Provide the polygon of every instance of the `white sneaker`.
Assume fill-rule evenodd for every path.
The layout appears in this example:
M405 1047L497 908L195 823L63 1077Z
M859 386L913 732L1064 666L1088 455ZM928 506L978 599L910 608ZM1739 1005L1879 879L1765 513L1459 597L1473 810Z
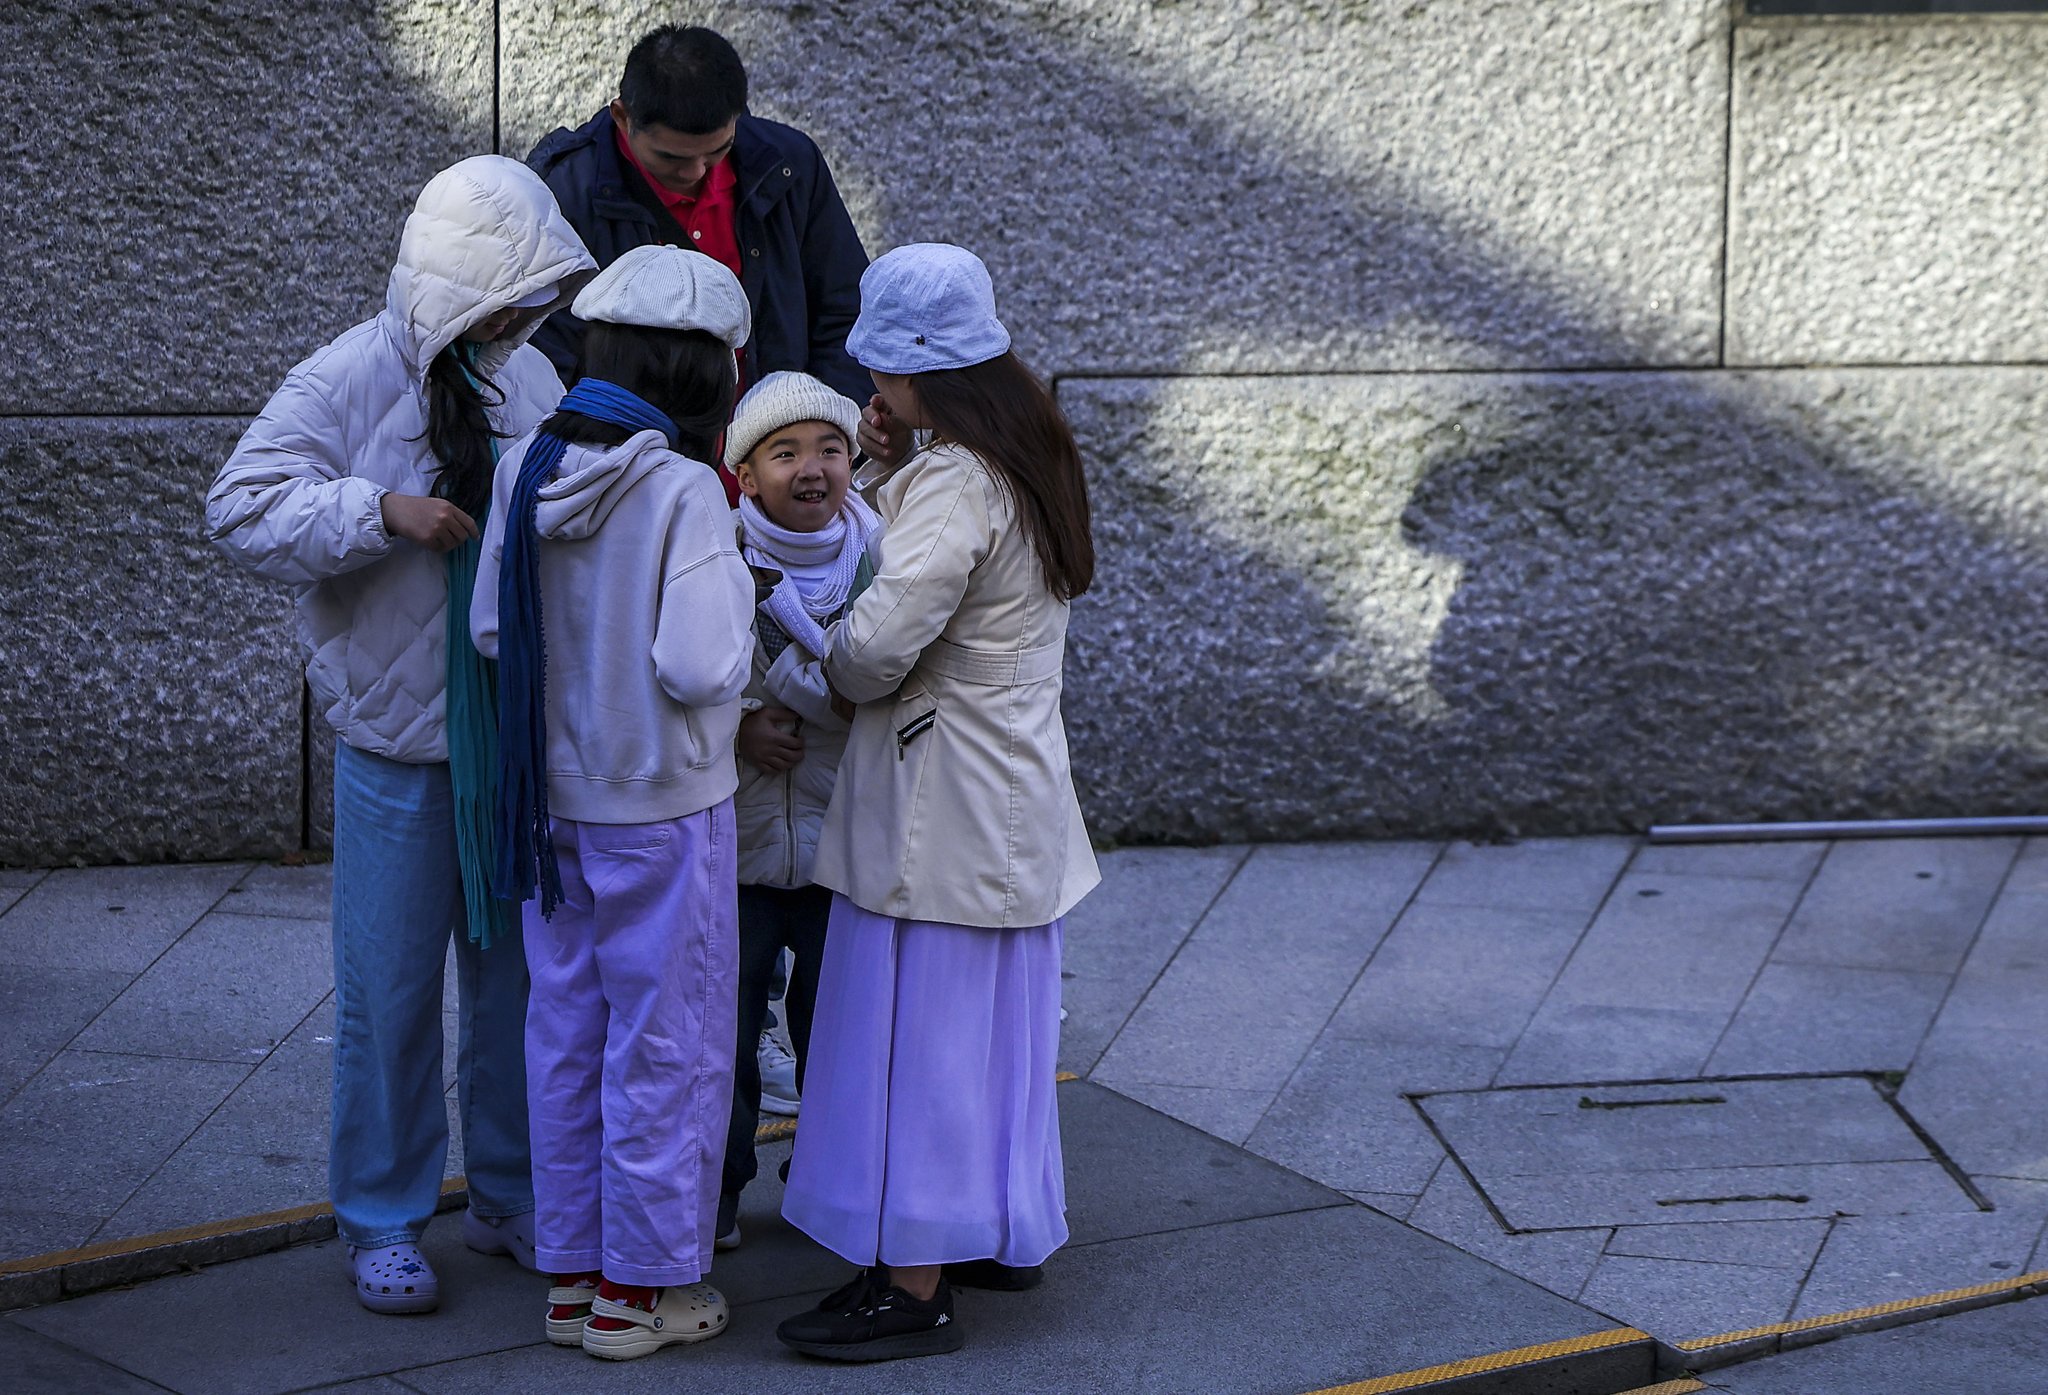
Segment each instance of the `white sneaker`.
M800 1098L796 1084L796 1060L772 1030L764 1030L760 1036L757 1051L762 1088L761 1109L762 1113L788 1117L799 1114Z

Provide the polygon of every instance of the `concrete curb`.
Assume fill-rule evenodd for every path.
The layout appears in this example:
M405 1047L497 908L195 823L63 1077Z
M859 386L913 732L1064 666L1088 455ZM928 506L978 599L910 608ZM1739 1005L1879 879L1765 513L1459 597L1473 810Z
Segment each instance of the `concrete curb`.
M1511 1395L1536 1390L1619 1390L1622 1382L1635 1383L1651 1373L1657 1345L1649 1335L1634 1328L1620 1327L1562 1340L1527 1346L1323 1389L1312 1395L1392 1395L1419 1392L1423 1395Z
M331 1204L317 1203L0 1262L0 1312L44 1304L103 1289L144 1281L205 1265L240 1259L335 1237L337 1232ZM786 1140L794 1137L798 1120L784 1117L761 1125L756 1131L756 1145ZM436 1214L467 1206L466 1177L445 1180ZM1059 1072L1056 1084L1080 1078L1072 1072Z
M1996 1304L2036 1297L2048 1292L2048 1269L1996 1281L1953 1289L1835 1313L1677 1342L1666 1348L1677 1357L1662 1364L1666 1375L1700 1372L1846 1336L1892 1328Z
M205 1265L240 1259L332 1238L338 1233L331 1205L318 1203L0 1262L0 1312L43 1304L108 1288L150 1280ZM464 1208L468 1199L465 1176L445 1180L436 1213Z

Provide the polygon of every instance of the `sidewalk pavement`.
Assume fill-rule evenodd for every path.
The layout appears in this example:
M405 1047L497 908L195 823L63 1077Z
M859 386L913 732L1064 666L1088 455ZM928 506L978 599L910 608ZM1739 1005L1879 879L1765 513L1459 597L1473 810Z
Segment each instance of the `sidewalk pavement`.
M2048 845L2009 838L1656 848L1618 837L1509 844L1382 843L1120 851L1104 857L1105 885L1069 920L1064 1067L1093 1081L1086 1098L1137 1100L1219 1141L1176 1130L1159 1154L1270 1161L1254 1191L1316 1185L1359 1204L1305 1208L1358 1227L1356 1251L1316 1238L1347 1296L1288 1310L1286 1334L1349 1358L1312 1379L1351 1380L1516 1346L1514 1309L1457 1299L1497 1266L1546 1291L1551 1339L1638 1327L1699 1366L1791 1345L1787 1325L1832 1332L1829 1315L1912 1300L1969 1285L2000 1296L2031 1292L2048 1214L2048 1069L2031 1032L2048 997ZM322 1199L328 1050L325 869L217 865L0 874L0 1171L12 1184L0 1217L0 1256L25 1256ZM1203 1225L1156 1231L1150 1252L1118 1225L1096 1231L1049 1287L1040 1318L1111 1321L1079 1276L1084 1253L1137 1279L1149 1312L1180 1281ZM1410 1257L1436 1277L1431 1348L1395 1353L1396 1333L1354 1339L1376 1291L1401 1287L1378 1269L1395 1236L1448 1241ZM1219 1329L1204 1349L1230 1353L1206 1388L1304 1390L1311 1372L1247 1356L1260 1343ZM1112 1214L1149 1196L1141 1166L1069 1122L1069 1148L1108 1175L1130 1167ZM1272 1219L1249 1202L1223 1255L1281 1282L1300 1270L1245 1239ZM11 1323L49 1334L146 1289L18 1313ZM317 1246L207 1271L216 1276L267 1265L278 1281L334 1261ZM1104 1350L1174 1365L1128 1332ZM1112 1137L1135 1126L1101 1111L1090 1117ZM1077 1197L1099 1180L1070 1167Z

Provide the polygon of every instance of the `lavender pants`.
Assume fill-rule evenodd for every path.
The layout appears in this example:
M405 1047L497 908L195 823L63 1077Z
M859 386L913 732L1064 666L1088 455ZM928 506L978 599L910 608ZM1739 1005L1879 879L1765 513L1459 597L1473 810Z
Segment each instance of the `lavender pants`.
M550 1274L600 1271L615 1282L653 1286L694 1283L710 1268L734 1065L737 977L735 836L731 801L696 814L659 823L612 825L553 819L552 832L565 897L550 921L532 901L524 907L524 939L532 985L525 1023L538 1263Z

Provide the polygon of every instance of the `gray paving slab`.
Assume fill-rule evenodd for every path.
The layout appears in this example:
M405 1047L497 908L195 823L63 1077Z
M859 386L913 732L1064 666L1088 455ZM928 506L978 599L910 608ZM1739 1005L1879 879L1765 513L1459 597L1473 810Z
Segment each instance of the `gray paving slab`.
M1059 1103L1068 1182L1068 1221L1075 1236L1091 1243L1175 1228L1338 1204L1338 1193L1251 1152L1221 1144L1165 1116L1087 1081L1060 1085Z
M1416 894L1416 904L1491 908L1502 910L1545 910L1575 912L1587 918L1599 907L1638 844L1634 838L1582 837L1565 839L1533 839L1507 844L1477 844L1456 840L1445 847L1443 854Z
M0 964L115 970L139 974L250 871L248 863L195 864L61 869L51 872L0 918Z
M442 1307L433 1317L399 1319L371 1314L355 1303L345 1264L345 1246L331 1241L211 1267L136 1287L85 1296L15 1314L15 1322L183 1395L261 1395L397 1372L406 1368L511 1348L545 1345L537 1303L540 1280L502 1259L476 1255L462 1246L450 1215L431 1225L422 1244L442 1283ZM223 1314L233 1314L234 1349L223 1351Z
M65 1212L47 1208L24 1209L0 1208L0 1261L16 1260L75 1248L89 1242L103 1219L102 1215Z
M1244 1142L1277 1096L1278 1090L1246 1090L1196 1086L1161 1085L1142 1082L1125 1082L1113 1086L1120 1093L1213 1136L1236 1145Z
M193 1136L189 1147L246 1155L294 1157L324 1163L327 1153L333 1051L334 1011L331 994L316 1005L273 1052L243 1080Z
M1772 955L1774 962L1820 964L1952 974L1960 965L2020 847L2016 838L1907 839L1899 846L1887 846L1888 840L1853 840L1834 844Z
M1939 1019L1899 1092L1900 1101L1967 1173L2048 1181L2048 1114L2031 1103L2048 1098L2048 1054L2041 1050L2039 1029L1945 1028Z
M1607 1320L1360 1207L1346 1206L1076 1248L1058 1257L1045 1287L1023 1295L966 1294L955 1307L969 1339L964 1351L946 1358L854 1369L796 1358L773 1342L773 1324L792 1309L789 1302L742 1305L726 1335L701 1347L611 1368L565 1353L547 1361L522 1351L398 1373L427 1395L576 1395L580 1393L773 1388L784 1393L902 1391L910 1395L995 1391L1058 1391L1065 1395L1182 1395L1191 1389L1295 1393L1407 1370L1481 1352L1608 1329ZM1585 1388L1614 1389L1650 1369L1646 1353L1617 1352ZM1271 1320L1244 1322L1245 1295L1258 1294Z
M1240 944L1272 953L1284 949L1291 954L1299 945L1345 944L1369 950L1384 934L1439 857L1440 844L1386 842L1382 843L1270 844L1257 847L1195 930L1193 944Z
M1485 1187L1498 1177L1893 1161L1930 1156L1911 1128L1871 1082L1860 1077L1821 1077L1634 1086L1504 1090L1432 1094L1420 1103L1457 1155Z
M1605 1228L1570 1229L1517 1235L1503 1230L1461 1169L1446 1164L1438 1172L1406 1218L1409 1224L1565 1297L1578 1296L1599 1261L1610 1232Z
M1462 1087L1484 1082L1497 1066L1502 1053L1486 1048L1409 1047L1325 1037L1316 1046L1248 1139L1247 1148L1294 1171L1341 1190L1421 1193L1443 1158L1443 1147L1401 1092Z
M1945 1170L1932 1161L1824 1164L1790 1167L1752 1167L1540 1176L1505 1176L1482 1179L1486 1193L1517 1230L1546 1230L1578 1226L1694 1223L1706 1218L1737 1220L1823 1217L1844 1214L1975 1213L1975 1205Z
M1780 1268L1608 1255L1601 1258L1579 1295L1583 1303L1671 1343L1709 1336L1784 1320L1798 1293L1802 1276L1798 1271Z
M1421 1198L1417 1195L1377 1192L1353 1191L1344 1193L1351 1200L1370 1207L1394 1219L1407 1220Z
M1329 1023L1329 1033L1358 1039L1512 1048L1586 927L1591 910L1495 909L1417 901L1388 933Z
M2042 1005L2048 1002L2048 894L2014 890L2010 884L1993 906L1940 1011L1938 1026L1943 1033L1983 1029L2029 1031L2037 1029L2042 1020Z
M14 1192L54 1209L81 1214L109 1215L153 1174L250 1071L247 1065L72 1051L62 1053L0 1112L0 1173Z
M2048 1385L2048 1302L2038 1297L1973 1310L1881 1331L1849 1336L1711 1372L1704 1378L1710 1389L1736 1395L2036 1395Z
M293 866L266 864L255 866L241 883L230 889L218 907L221 912L266 916L303 918L329 923L332 909L332 863L324 862Z
M1499 1071L1495 1083L1507 1086L1593 1080L1681 1079L1700 1075L1732 1018L1731 1008L1675 1006L1687 996L1678 990L1664 996L1664 1005L1634 1007L1564 1000L1553 995L1538 1012Z
M28 887L11 887L0 885L0 915L4 915L8 910L26 894Z
M1812 875L1829 845L1821 841L1642 845L1629 865L1632 872L1668 876L1694 876L1714 878L1757 878L1805 883Z
M89 1355L104 1355L172 1391L252 1395L389 1376L418 1391L671 1390L679 1380L701 1388L860 1389L859 1381L894 1390L1185 1390L1198 1373L1205 1388L1301 1390L1516 1345L1604 1330L1605 1319L1106 1091L1078 1082L1061 1086L1074 1243L1048 1263L1048 1285L1032 1295L963 1295L971 1345L961 1357L863 1373L797 1360L772 1344L772 1325L802 1298L837 1282L845 1268L776 1217L778 1148L765 1149L763 1178L745 1197L742 1249L719 1259L713 1277L737 1303L733 1330L708 1346L614 1367L545 1346L539 1339L540 1280L462 1249L450 1215L431 1227L425 1244L445 1286L443 1310L431 1318L396 1320L363 1314L348 1292L337 1244L314 1245L17 1314L20 1323ZM1244 1293L1264 1294L1279 1322L1243 1323ZM236 1362L222 1363L217 1316L236 1312Z
M1833 1222L1819 1218L1806 1220L1713 1222L1652 1226L1617 1227L1606 1247L1607 1254L1627 1257L1680 1260L1808 1271Z
M2031 837L2024 840L2005 882L2005 892L2009 894L2048 896L2048 838Z
M325 924L297 918L208 914L185 933L79 1036L80 1049L254 1063L266 1057L328 992L332 981L330 939Z
M1551 1078L1631 1078L1698 1073L1734 1014L1799 899L1801 884L1790 880L1673 875L1632 871L1623 876L1579 944L1508 1061L1501 1080L1517 1083Z
M131 983L133 976L124 972L17 965L0 970L0 1103L4 1103Z
M1061 1029L1060 1067L1082 1073L1091 1070L1195 924L1250 852L1247 847L1128 849L1100 859L1104 881L1066 918L1062 1000L1070 1015Z
M0 867L0 890L15 891L24 891L33 887L48 874L48 869L29 867Z
M1200 941L1201 929L1176 956L1103 1055L1092 1076L1109 1084L1142 1083L1209 1086L1243 1090L1276 1090L1285 1083L1306 1054L1372 950L1372 943L1340 936L1279 948Z
M2024 1272L2048 1222L2048 1184L1990 1180L1980 1184L1997 1210L1964 1215L1854 1216L1837 1221L1817 1258L1792 1317L1805 1318L2014 1277Z
M10 1388L25 1395L162 1395L162 1388L133 1376L117 1366L85 1354L65 1344L35 1332L15 1321L0 1317L0 1369L6 1372Z
M226 1151L187 1144L166 1160L91 1236L95 1242L118 1240L325 1202L330 1195L325 1154L310 1157L287 1153L250 1154Z
M1948 974L1796 963L1767 963L1706 1065L1707 1074L1904 1070L1909 1066L1954 980Z

